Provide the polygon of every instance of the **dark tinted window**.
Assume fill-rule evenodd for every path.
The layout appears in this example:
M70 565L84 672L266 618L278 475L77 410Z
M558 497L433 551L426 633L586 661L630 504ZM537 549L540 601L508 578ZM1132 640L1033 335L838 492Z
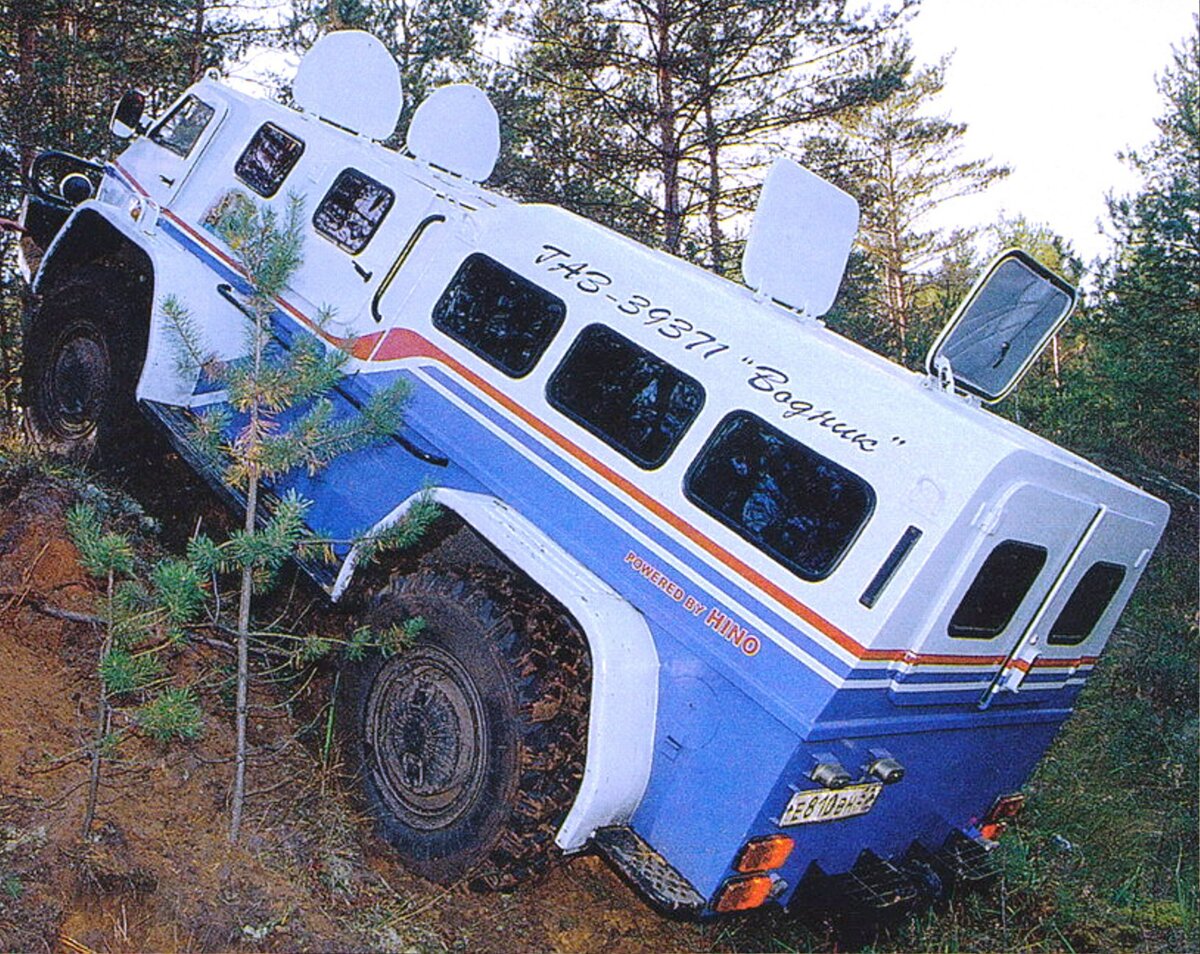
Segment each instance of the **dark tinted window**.
M987 557L953 615L948 626L948 635L959 638L988 639L994 637L1004 630L1029 591L1047 558L1047 550L1043 547L1017 541L1008 540L997 545Z
M645 469L661 466L703 406L705 392L698 382L602 324L585 327L549 381L546 394L552 405Z
M803 445L746 411L736 411L724 418L689 471L685 481L685 494L698 506L806 580L819 580L828 576L855 539L873 510L875 498L872 488L859 476Z
M1087 570L1076 586L1052 627L1048 639L1049 643L1059 645L1074 645L1083 641L1092 631L1111 602L1125 577L1125 567L1108 563L1095 563Z
M465 260L434 307L433 322L436 327L512 377L521 377L532 369L562 324L567 308L561 299L485 255L475 253Z
M167 117L150 135L151 140L183 158L188 156L215 113L214 108L192 95L188 95L172 111Z
M394 202L394 193L384 185L354 169L346 169L337 178L318 206L313 218L313 224L318 232L352 254L359 252L367 245Z
M270 122L259 128L235 164L235 175L260 195L269 198L276 193L304 150L304 143Z

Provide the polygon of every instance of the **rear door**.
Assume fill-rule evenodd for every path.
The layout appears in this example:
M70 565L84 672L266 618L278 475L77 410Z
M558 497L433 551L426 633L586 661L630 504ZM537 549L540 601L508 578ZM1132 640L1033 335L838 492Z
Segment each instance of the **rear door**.
M1161 529L1155 524L1104 508L1096 516L1046 600L997 675L983 702L1001 701L1006 693L1017 693L1031 701L1036 693L1060 689L1073 680L1082 681L1104 646L1149 557Z
M892 698L899 703L974 702L990 697L990 689L1013 657L1032 624L1043 615L1101 510L1096 504L1025 482L1011 484L990 507L981 508L974 525L976 535L935 608L926 629L893 682Z

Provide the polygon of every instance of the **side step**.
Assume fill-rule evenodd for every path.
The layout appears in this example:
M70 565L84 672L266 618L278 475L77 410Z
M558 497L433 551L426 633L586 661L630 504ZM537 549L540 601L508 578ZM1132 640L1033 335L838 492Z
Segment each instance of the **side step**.
M631 828L624 826L613 826L597 829L592 840L596 846L620 872L626 877L649 899L665 913L697 915L706 905L705 900L685 878Z

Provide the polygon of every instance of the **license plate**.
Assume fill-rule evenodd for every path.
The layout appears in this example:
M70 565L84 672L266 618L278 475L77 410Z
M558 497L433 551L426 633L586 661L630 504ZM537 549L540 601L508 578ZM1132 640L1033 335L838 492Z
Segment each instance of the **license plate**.
M790 800L779 822L780 827L838 820L865 814L872 809L883 787L879 782L861 785L854 785L835 790L825 789L806 790L795 793Z

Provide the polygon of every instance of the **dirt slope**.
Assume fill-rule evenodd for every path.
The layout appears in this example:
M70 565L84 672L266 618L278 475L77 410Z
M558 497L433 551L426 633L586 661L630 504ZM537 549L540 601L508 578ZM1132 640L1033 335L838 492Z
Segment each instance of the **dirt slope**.
M215 683L205 693L206 728L199 742L165 746L134 738L122 745L119 761L106 767L92 839L79 837L88 780L85 750L96 719L98 627L62 617L61 611L93 615L101 602L64 531L63 516L75 491L62 482L25 478L0 482L0 950L35 951L316 950L653 952L713 949L720 929L663 920L636 897L601 860L583 855L557 866L543 882L502 896L441 889L404 872L354 813L335 770L296 740L298 725L285 701L259 694L252 729L251 797L241 846L227 844L227 801L231 784L232 718ZM190 648L179 664L207 670L222 662L218 648ZM167 518L189 508L174 503L167 506Z

